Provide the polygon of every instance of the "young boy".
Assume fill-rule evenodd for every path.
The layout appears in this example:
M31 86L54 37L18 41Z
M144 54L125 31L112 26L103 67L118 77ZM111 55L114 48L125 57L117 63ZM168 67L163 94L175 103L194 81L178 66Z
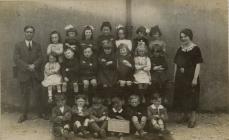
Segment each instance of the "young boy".
M61 137L59 136L63 136L65 137L69 136L70 128L71 114L71 109L70 107L66 105L66 101L64 95L62 94L58 94L55 99L56 103L56 105L52 110L52 117L51 119L53 123L53 130L54 136Z
M79 136L84 136L88 134L89 133L88 128L89 118L89 114L88 110L87 105L86 106L87 101L86 97L83 95L77 95L75 98L75 105L73 105L72 110L72 118L73 126L73 130L76 134L77 132Z
M93 132L94 137L96 137L100 136L101 138L105 138L106 136L106 131L108 123L107 120L108 122L108 108L102 104L102 99L99 97L94 97L92 101L92 105L90 109L89 108L90 116L90 127L94 133Z
M126 115L127 113L125 108L123 108L123 106L124 102L118 97L114 97L113 99L112 97L111 104L112 106L109 111L109 118L112 119L126 120L127 119L127 115ZM118 135L120 138L123 136L123 133L117 133ZM112 135L117 134L115 133L111 133Z
M165 121L169 120L168 119L167 111L165 107L162 105L161 104L161 99L158 94L154 94L156 95L153 95L151 100L152 104L147 108L147 112L149 121L150 121L151 131L153 130L157 130L159 132L159 136L163 135L161 133L165 131Z
M129 99L129 104L127 108L127 115L129 119L131 124L130 127L131 133L135 132L135 135L139 135L142 136L146 134L146 132L144 130L146 123L147 120L146 115L147 115L145 106L144 105L140 103L140 97L137 95L131 95Z

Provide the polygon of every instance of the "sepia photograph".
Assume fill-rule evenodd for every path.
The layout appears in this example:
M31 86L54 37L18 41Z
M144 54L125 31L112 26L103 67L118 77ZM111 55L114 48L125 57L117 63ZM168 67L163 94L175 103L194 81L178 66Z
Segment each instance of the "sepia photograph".
M228 38L228 0L223 0L25 0L0 1L0 30L1 88L0 121L1 127L0 140L95 140L99 139L104 140L229 140L229 82L228 67L229 61Z

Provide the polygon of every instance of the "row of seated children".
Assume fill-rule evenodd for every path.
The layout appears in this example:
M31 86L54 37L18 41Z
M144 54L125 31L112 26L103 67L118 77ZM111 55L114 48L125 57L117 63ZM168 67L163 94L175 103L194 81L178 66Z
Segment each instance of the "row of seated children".
M146 44L139 44L135 50L134 56L132 56L129 49L127 45L122 43L118 47L118 51L114 52L114 44L108 40L104 40L102 44L102 51L99 55L95 55L92 48L89 46L85 47L82 51L83 54L80 58L76 57L76 52L73 48L68 48L64 50L64 56L59 58L57 54L50 52L48 55L48 61L45 65L44 72L44 80L42 81L42 85L48 88L49 102L52 102L53 98L52 93L53 88L56 87L58 93L64 92L64 93L68 92L67 97L73 104L73 94L68 93L72 90L75 94L79 92L79 83L82 83L83 87L82 93L88 94L88 90L90 86L92 87L94 92L96 92L97 85L101 85L103 89L104 96L111 96L112 92L108 95L106 91L112 91L112 88L118 84L120 88L119 93L124 94L121 92L130 90L132 88L126 88L129 90L123 90L127 87L131 87L133 83L137 85L138 93L144 96L146 92L148 87L152 82L152 86L155 90L155 88L164 89L164 86L167 80L167 76L166 72L167 68L167 63L161 47L155 47L152 55L150 57L148 54L148 50Z
M130 133L141 136L145 135L148 132L157 132L159 136L163 136L164 132L166 132L166 122L168 118L166 109L161 103L161 98L157 95L152 96L150 105L146 106L140 102L140 99L138 95L130 95L128 104L123 104L123 102L120 98L116 97L112 98L112 103L109 107L104 105L102 100L99 96L94 97L92 105L88 107L85 95L79 95L75 97L75 103L72 108L66 105L66 101L63 94L57 94L55 99L56 103L56 107L53 108L52 113L53 130L53 134L58 137L67 137L73 133L79 136L87 136L90 132L95 137L105 138L108 133L108 122L111 119L115 119L126 120L130 122ZM113 136L123 137L125 133L113 132L109 132Z

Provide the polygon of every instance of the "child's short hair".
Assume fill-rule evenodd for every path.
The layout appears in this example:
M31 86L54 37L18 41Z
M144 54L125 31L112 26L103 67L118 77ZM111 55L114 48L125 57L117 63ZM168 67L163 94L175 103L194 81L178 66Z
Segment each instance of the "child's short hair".
M140 97L138 95L134 94L129 97L129 102L130 104L131 100L136 99L140 102Z
M81 94L75 96L75 100L82 99L86 101L87 99L87 97L85 95Z
M93 104L102 104L103 101L101 97L97 96L95 96L94 98L93 96L92 103Z
M61 43L62 41L60 32L56 31L52 31L50 34L50 43L54 43L52 41L52 36L53 34L57 34L59 38L58 39L58 43Z
M145 35L147 35L146 30L147 29L143 26L141 26L137 28L136 33L139 34L137 33L141 32Z
M162 34L160 29L158 25L151 27L149 35L152 37L154 34L158 32L160 37Z
M122 104L122 102L121 98L117 97L113 97L111 101L112 105L116 104L121 102Z
M106 21L104 21L101 26L100 30L102 31L104 27L109 27L110 30L112 30L112 27L110 22Z
M64 52L71 51L75 54L75 50L73 48L69 47L65 49Z
M65 94L64 96L62 93L59 93L55 95L55 100L56 102L66 100Z

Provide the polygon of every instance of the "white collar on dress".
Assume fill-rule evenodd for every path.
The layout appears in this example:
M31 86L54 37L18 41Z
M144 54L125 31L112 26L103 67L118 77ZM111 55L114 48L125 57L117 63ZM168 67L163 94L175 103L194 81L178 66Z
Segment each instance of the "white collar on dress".
M164 109L165 108L161 105L160 104L158 108L153 104L151 106L152 109Z
M196 46L198 46L196 44L192 43L187 47L183 47L185 46L181 45L181 50L185 52L189 52L190 51Z
M111 109L116 113L118 113L116 112L120 113L124 110L122 109L121 109L118 111L114 108Z

